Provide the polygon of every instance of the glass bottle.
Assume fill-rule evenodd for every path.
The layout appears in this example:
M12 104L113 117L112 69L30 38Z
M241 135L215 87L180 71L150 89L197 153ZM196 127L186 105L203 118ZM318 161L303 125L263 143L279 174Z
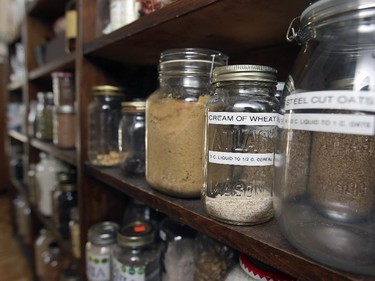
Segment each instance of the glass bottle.
M276 132L278 101L274 96L277 82L277 71L270 67L258 65L233 65L215 68L213 76L213 82L215 89L213 97L208 101L206 109L206 162L205 185L202 192L202 197L206 211L211 216L223 222L240 225L250 225L265 222L272 218L273 214L272 200L274 149L276 137Z
M45 280L45 266L43 262L43 253L46 251L49 244L54 241L53 237L50 234L46 229L42 228L39 233L39 235L36 239L34 245L34 252L35 268L37 277L41 280Z
M27 182L28 190L29 200L32 206L37 205L39 199L38 198L39 194L38 193L38 189L36 179L36 164L34 163L30 163L29 165L29 169L27 173Z
M336 268L351 272L375 276L375 184L375 139L374 135L375 69L374 43L375 31L375 2L369 0L359 1L345 0L339 1L328 0L315 2L304 10L301 16L301 27L296 39L303 45L294 66L286 82L284 96L281 100L279 129L275 163L276 169L274 203L277 220L283 233L291 244L313 259Z
M43 256L43 262L45 266L45 277L44 281L60 281L60 276L66 265L61 250L57 242L51 242L48 246L46 251L42 254Z
M66 32L65 36L66 38L65 49L67 53L71 53L76 49L77 29L78 16L76 4L76 0L70 0L66 5L65 18L66 16Z
M88 144L88 158L90 163L97 166L108 167L118 166L120 163L120 158L118 142L118 129L121 118L121 104L123 97L122 89L117 87L105 85L103 86L95 86L93 89L94 93L94 97L88 108L89 135Z
M170 195L188 198L199 197L204 179L203 173L204 159L204 107L210 96L212 88L210 81L210 77L213 67L226 65L228 57L217 51L204 49L188 48L186 49L173 49L162 52L159 65L159 79L160 85L159 89L149 96L146 103L146 180L153 188Z
M70 219L69 224L70 234L72 246L72 252L74 256L78 259L81 257L80 240L80 222L79 211L78 207L73 207L70 211Z
M145 170L145 101L133 101L131 102L122 102L122 118L119 125L119 148L121 156L121 168L125 174L143 174Z
M158 246L155 242L155 232L153 226L147 222L135 221L121 228L118 233L117 238L117 244L113 250L112 259L112 264L113 268L112 273L112 281L128 280L132 279L135 280L156 281L160 281L160 252Z
M52 141L53 137L53 123L52 119L53 115L53 92L42 93L44 92L38 92L37 97L38 101L36 117L36 138L40 139L44 141Z
M112 222L106 221L95 224L89 228L87 236L88 240L86 244L86 276L88 281L111 281L111 254L112 250L116 244L116 239L118 228L118 224Z

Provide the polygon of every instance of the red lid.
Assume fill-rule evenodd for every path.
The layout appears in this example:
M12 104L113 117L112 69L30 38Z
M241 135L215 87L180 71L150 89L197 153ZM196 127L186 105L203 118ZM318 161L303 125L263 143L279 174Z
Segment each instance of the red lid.
M256 280L271 281L291 281L298 280L288 275L273 268L258 261L254 260L247 256L243 254L240 254L240 265L243 270L250 276Z

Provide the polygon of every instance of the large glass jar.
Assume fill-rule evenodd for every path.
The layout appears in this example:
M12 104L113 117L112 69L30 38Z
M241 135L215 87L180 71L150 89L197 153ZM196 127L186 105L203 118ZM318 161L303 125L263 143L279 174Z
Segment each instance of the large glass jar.
M227 223L242 225L250 225L264 222L270 219L273 215L272 199L274 147L276 139L276 129L278 102L274 96L277 82L277 71L271 67L258 65L232 65L219 67L214 70L213 81L215 92L212 98L208 101L206 111L206 164L205 183L202 193L202 197L206 211L214 218Z
M120 159L118 143L118 129L121 118L121 104L123 97L121 88L105 85L103 86L95 86L93 89L94 93L94 97L88 108L89 129L88 146L88 158L90 163L97 166L108 167L116 166L120 164Z
M147 222L135 221L119 229L117 237L117 244L112 253L112 266L113 264L112 277L112 281L131 280L158 281L160 280L160 252L158 246L155 241L155 232L153 226Z
M44 141L52 141L53 137L53 108L54 104L53 97L53 93L51 92L43 93L45 92L38 92L37 97L38 100L36 116L36 138L40 139Z
M294 69L288 78L281 103L279 132L275 163L276 167L274 202L277 219L283 233L292 244L308 256L325 264L347 271L375 276L375 139L374 135L375 71L374 39L375 35L375 2L370 0L355 1L349 0L321 0L312 4L301 14L301 27L297 38L303 44Z
M119 127L119 146L121 157L121 167L125 174L143 174L145 170L145 102L143 101L122 102L122 118Z
M92 281L111 281L111 253L113 248L116 244L116 239L118 228L118 224L108 221L95 224L89 228L87 236L88 240L86 244L86 274L87 280Z
M228 57L217 51L204 49L186 48L188 49L174 49L165 51L161 55L159 67L159 77L160 87L147 99L146 106L146 179L153 188L170 195L188 198L199 197L202 189L204 178L203 174L204 158L204 107L210 96L212 88L210 81L210 77L213 67L226 65Z

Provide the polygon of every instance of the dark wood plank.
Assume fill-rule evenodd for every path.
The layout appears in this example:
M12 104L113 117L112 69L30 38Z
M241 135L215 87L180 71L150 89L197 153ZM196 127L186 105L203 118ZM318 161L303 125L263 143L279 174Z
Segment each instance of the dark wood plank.
M14 130L10 130L9 132L8 130L8 135L13 139L23 143L26 143L28 141L28 137L24 134Z
M7 88L7 82L8 68L5 62L0 64L0 92L2 93L0 96L0 133L2 137L0 139L0 161L4 164L2 169L0 169L0 191L8 188L9 182L9 167L8 165L9 161L6 149L7 143L7 138L5 137L7 133L7 120L6 116L8 99Z

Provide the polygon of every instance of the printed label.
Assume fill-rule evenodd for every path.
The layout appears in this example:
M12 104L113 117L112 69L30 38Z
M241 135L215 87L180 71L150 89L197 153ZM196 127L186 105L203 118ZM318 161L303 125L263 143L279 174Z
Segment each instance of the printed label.
M375 112L375 92L361 91L317 91L313 92L305 92L301 93L293 94L285 98L285 110L310 109L335 109L340 110L363 111Z
M110 255L93 255L88 253L86 258L87 260L86 267L87 265L86 269L88 280L93 281L107 281L111 280L110 265Z
M322 132L364 135L372 136L375 132L375 116L360 115L344 114L284 114L284 129L290 129L312 131Z
M113 258L113 281L145 281L145 267L133 267L123 264L119 261L117 259Z
M227 165L250 166L269 166L273 165L274 159L274 153L235 153L225 152L213 151L209 151L209 160L208 158L209 163L222 164Z
M225 112L208 112L208 124L227 125L238 125L255 126L253 125L260 126L275 126L277 123L277 113L249 113L243 112L239 113Z

